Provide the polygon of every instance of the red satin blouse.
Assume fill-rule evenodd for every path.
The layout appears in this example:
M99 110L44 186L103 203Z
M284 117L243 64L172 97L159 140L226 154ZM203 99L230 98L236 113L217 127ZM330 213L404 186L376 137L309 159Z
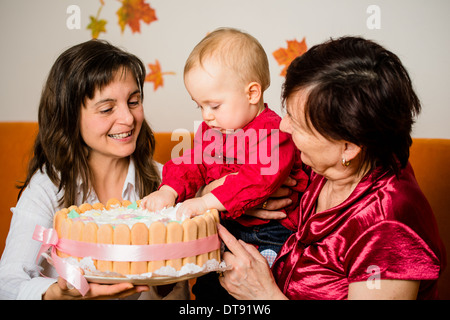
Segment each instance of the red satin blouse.
M353 282L366 281L369 289L376 290L377 279L421 280L418 299L437 299L437 280L440 272L445 266L445 252L431 208L416 181L411 165L400 171L399 180L392 174L375 170L368 174L362 179L348 199L336 207L317 213L315 209L319 193L327 179L312 172L310 185L303 195L299 208L299 217L300 221L298 231L289 238L282 248L272 268L277 284L289 299L347 299L349 284Z

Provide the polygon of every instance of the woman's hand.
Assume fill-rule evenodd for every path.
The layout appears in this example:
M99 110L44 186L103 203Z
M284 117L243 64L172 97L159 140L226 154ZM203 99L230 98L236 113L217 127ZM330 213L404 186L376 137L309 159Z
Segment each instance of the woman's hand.
M283 212L278 210L282 209L288 206L292 203L292 200L288 197L292 192L290 188L296 185L297 181L289 176L280 188L271 195L269 199L265 202L264 209L262 204L258 208L254 208L246 211L245 214L251 216L262 219L282 219L286 218L286 214ZM197 197L205 195L209 193L215 188L222 185L225 181L228 176L238 174L236 173L232 173L212 182L201 189L197 192Z
M282 209L292 204L292 200L289 197L292 191L291 191L290 187L294 187L297 183L295 179L288 177L280 188L272 194L268 200L264 204L252 209L246 211L245 214L258 218L263 219L282 219L286 218L286 214L283 212L278 210Z
M77 289L71 288L67 281L60 277L59 277L57 282L50 286L47 291L43 295L43 300L66 300L97 299L95 300L107 299L124 298L133 294L150 290L149 286L135 286L130 283L122 283L110 285L105 285L93 283L89 283L90 290L83 297Z
M223 277L219 277L221 285L235 298L244 300L255 299L261 300L264 299L287 299L278 287L274 279L266 259L261 255L255 247L240 240L238 240L232 235L222 226L218 225L219 234L221 238L230 251L224 253L223 258L227 266L232 266L232 269L224 272Z

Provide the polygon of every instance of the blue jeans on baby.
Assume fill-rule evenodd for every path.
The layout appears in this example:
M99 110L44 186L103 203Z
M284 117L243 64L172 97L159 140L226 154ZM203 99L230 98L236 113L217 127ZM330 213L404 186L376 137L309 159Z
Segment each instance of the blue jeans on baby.
M226 227L228 231L234 235L237 239L241 239L245 242L256 246L261 254L267 258L273 258L268 260L270 267L271 263L287 239L293 232L286 228L277 221L273 220L266 224L250 227L246 227L232 220L222 220L221 224Z

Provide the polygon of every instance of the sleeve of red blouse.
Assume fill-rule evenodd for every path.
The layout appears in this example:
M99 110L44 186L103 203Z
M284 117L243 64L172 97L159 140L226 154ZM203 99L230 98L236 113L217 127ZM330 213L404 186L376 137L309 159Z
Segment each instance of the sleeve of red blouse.
M202 142L201 138L203 129L201 127L197 132L194 138L194 148L185 152L182 157L169 160L163 167L162 177L162 181L161 185L167 185L173 188L178 194L177 202L182 202L187 199L194 198L200 187L205 185L206 170L202 162L197 159L198 155L202 155Z
M204 169L202 165L188 162L184 163L178 163L179 158L176 158L167 162L163 168L162 176L163 176L161 185L167 185L173 188L178 193L177 202L181 202L187 199L193 198L201 186L205 185L204 173ZM189 151L185 158L189 159L191 151Z
M400 222L394 221L383 221L365 231L350 248L347 253L344 266L348 275L348 281L353 282L366 281L370 279L425 280L432 280L437 279L439 275L440 265L439 259L436 255L430 248L412 229Z
M237 175L229 175L222 186L215 188L212 192L227 210L225 214L227 218L235 219L245 213L245 211L258 205L264 202L272 193L278 189L289 175L292 168L296 149L289 135L277 130L268 130L266 138L258 140L257 151L260 157L263 154L269 156L261 162L261 157L258 158L259 161L255 164L248 163L242 164Z

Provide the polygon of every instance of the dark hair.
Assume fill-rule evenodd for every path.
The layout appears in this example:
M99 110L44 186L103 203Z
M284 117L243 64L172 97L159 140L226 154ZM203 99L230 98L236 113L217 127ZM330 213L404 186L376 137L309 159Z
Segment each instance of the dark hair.
M91 184L91 173L87 162L88 154L88 149L80 134L80 111L86 100L93 98L97 89L101 89L112 82L117 72L130 72L136 81L143 100L143 86L145 78L145 66L139 58L116 47L105 41L91 40L71 47L59 56L51 69L41 95L38 116L39 129L34 146L34 155L30 162L26 180L20 188L20 194L29 183L34 173L38 170L45 170L52 182L59 186L59 191L64 190L64 194L60 200L61 205L69 206L74 203L77 191L75 182L80 178L84 181L83 188L83 201L85 201ZM152 160L155 143L153 132L148 124L144 119L137 141L136 148L132 156L135 162L136 168L137 189L142 197L156 189L160 182L158 171Z
M305 104L305 118L321 135L332 140L345 140L362 147L362 157L361 166L367 166L372 169L379 166L392 171L397 174L399 169L398 160L402 168L406 166L409 156L409 149L412 142L411 133L413 123L421 108L420 102L413 89L409 75L397 56L374 42L356 37L345 37L334 40L332 39L322 44L314 46L304 54L296 58L288 68L282 94L283 106L290 95L302 89L307 89L309 94Z

